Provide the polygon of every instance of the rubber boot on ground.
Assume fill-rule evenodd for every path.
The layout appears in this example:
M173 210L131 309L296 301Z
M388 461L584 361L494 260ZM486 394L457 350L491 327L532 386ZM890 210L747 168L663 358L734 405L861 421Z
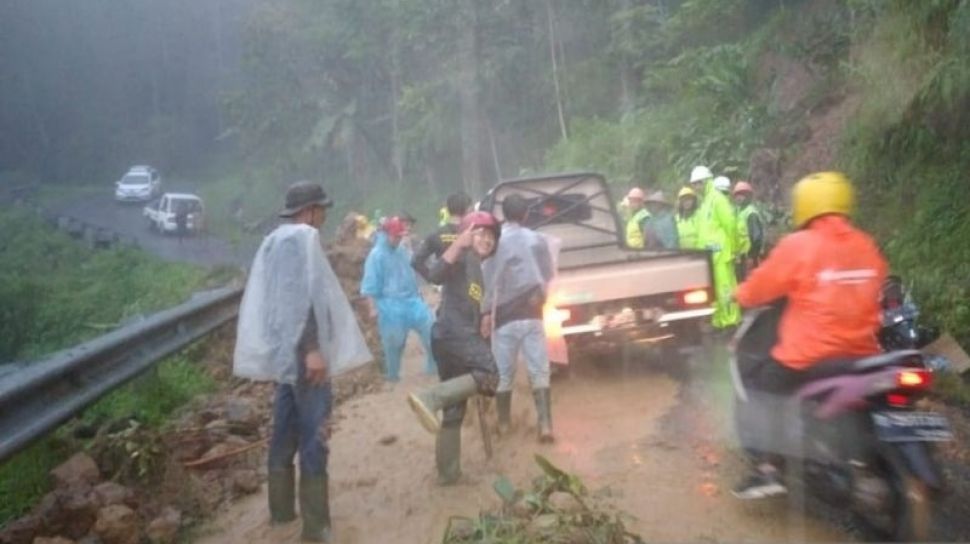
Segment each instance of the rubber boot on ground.
M267 490L271 522L275 525L288 523L296 519L295 504L295 469L291 466L283 469L269 469L267 480Z
M331 529L328 486L328 476L325 474L320 476L307 476L301 475L299 492L300 506L300 513L303 521L302 540L309 542L331 542Z
M500 435L504 435L508 433L510 429L511 411L511 391L506 391L504 392L498 392L496 395L498 422L498 431Z
M550 388L541 388L533 391L536 408L538 424L538 440L542 443L550 443L554 441L552 426L550 399Z
M449 424L442 427L436 438L436 464L438 472L438 485L452 485L458 482L461 475L460 465L461 439L461 423L454 425Z
M473 377L469 373L440 383L418 393L411 393L408 397L408 403L426 430L433 434L437 434L441 429L441 424L437 412L445 407L462 401L476 394L477 390L477 385Z

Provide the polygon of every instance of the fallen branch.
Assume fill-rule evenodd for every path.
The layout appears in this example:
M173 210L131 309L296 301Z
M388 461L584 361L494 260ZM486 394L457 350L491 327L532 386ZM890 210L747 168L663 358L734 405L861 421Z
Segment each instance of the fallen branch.
M252 443L245 446L216 455L183 463L184 468L198 468L220 460L240 454L257 448L266 445L270 439L266 438L257 442Z

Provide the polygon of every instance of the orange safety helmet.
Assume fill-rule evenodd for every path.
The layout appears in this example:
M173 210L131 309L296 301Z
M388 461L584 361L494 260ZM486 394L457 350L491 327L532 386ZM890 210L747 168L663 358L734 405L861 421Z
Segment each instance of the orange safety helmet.
M733 188L732 193L734 195L741 193L746 193L753 194L753 188L749 182L745 181L738 181Z

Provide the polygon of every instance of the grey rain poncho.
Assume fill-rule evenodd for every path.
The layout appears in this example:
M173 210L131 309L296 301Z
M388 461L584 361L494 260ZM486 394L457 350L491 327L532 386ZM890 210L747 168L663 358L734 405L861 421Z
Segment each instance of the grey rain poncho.
M482 306L485 313L494 313L496 307L501 307L537 287L541 287L544 291L555 276L559 250L561 243L559 239L516 224L507 223L503 227L498 248L494 256L483 263L483 271L485 286L485 299Z
M240 307L233 369L236 376L257 380L271 380L279 383L296 384L299 373L297 347L311 308L316 318L318 339L321 352L328 365L328 375L332 377L371 361L372 357L357 323L356 317L323 251L318 231L311 226L299 224L288 224L280 226L264 239L255 257Z

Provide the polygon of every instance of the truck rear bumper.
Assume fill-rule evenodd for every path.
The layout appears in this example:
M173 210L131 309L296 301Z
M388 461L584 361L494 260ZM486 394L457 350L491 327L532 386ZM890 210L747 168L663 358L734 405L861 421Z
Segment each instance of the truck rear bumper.
M714 308L702 308L696 309L664 313L655 322L632 325L628 327L619 327L608 329L604 329L602 325L591 323L562 327L562 336L567 337L583 334L606 335L624 334L630 330L637 330L655 328L661 328L669 324L675 323L687 320L709 318L714 312Z
M592 324L563 327L562 336L558 340L565 344L558 357L550 357L555 363L568 364L570 358L578 352L585 354L598 354L613 353L624 347L675 344L681 347L701 345L703 325L713 313L713 308L698 309L667 313L655 321L607 329ZM551 355L556 350L550 350Z

